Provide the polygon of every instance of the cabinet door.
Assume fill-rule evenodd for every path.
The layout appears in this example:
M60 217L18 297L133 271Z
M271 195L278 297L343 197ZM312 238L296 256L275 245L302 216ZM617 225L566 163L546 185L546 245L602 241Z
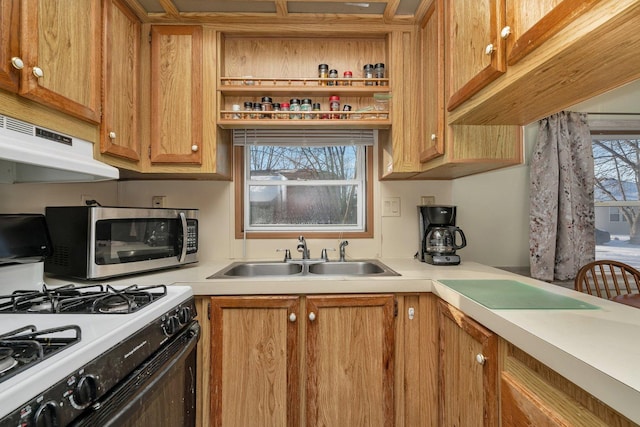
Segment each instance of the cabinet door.
M70 1L48 0L21 0L21 33L20 38L22 58L25 64L22 72L20 94L38 102L60 110L77 117L96 123L100 122L100 71L101 15L100 0L76 0Z
M211 297L211 425L228 427L263 426L299 426L298 360L298 321L299 297L269 296L265 297Z
M0 88L8 90L12 92L18 92L19 86L20 70L15 66L20 66L19 62L13 63L15 58L19 58L20 54L19 49L19 25L20 21L19 8L20 3L13 0L0 0Z
M504 27L504 0L479 0L471 2L463 0L452 0L446 2L445 16L447 52L448 100L447 109L451 111L498 77L506 71L504 47L504 41L499 35L500 30Z
M424 109L423 118L425 126L421 139L420 161L424 163L442 155L444 151L444 92L442 84L444 80L444 62L443 29L443 0L434 0L427 11L425 19L420 31L421 54L422 60L422 76L424 103Z
M438 320L438 299L433 293L421 293L413 295L397 295L396 339L396 352L394 356L395 376L395 417L397 426L438 426Z
M101 153L105 153L136 161L140 160L140 140L138 124L139 84L140 29L141 25L137 18L121 0L103 0L104 25L103 40L103 83L104 81L100 147Z
M150 155L152 163L180 163L201 164L203 115L202 114L203 95L202 58L202 44L203 32L201 26L163 26L153 25L151 29L151 137Z
M307 334L307 379L306 410L307 426L389 426L393 425L394 383L394 297L390 295L352 296L307 296L306 310Z
M455 426L463 427L483 426L498 426L498 402L497 353L498 337L450 305L440 301L439 305L440 339L440 392L441 426Z
M506 0L506 22L511 33L506 40L507 58L507 65L513 65L579 16L591 8L599 0L538 0L534 2L521 0Z

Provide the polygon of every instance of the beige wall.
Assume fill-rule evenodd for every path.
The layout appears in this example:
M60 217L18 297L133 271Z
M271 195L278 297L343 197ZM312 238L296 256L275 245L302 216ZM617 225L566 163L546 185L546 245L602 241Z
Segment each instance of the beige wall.
M151 198L155 195L165 195L167 207L199 208L200 212L201 259L224 259L231 258L276 259L282 255L274 249L287 248L295 252L296 241L292 239L282 240L238 240L234 239L233 184L229 182L209 181L128 181L85 184L0 184L0 213L44 213L45 206L81 204L83 195L96 199L103 205L128 206L151 206ZM418 243L417 206L422 195L435 196L438 203L450 204L452 183L448 181L382 182L375 181L374 193L375 197L374 234L373 239L351 239L346 254L353 258L393 257L410 258L417 252ZM400 217L381 217L381 197L401 197ZM319 256L321 248L337 248L338 240L312 240L308 241L312 256Z

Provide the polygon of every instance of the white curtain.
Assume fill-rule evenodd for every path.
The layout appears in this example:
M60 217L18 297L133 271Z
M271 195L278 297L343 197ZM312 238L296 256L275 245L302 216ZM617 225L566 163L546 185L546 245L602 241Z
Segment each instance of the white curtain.
M532 277L546 281L574 279L580 267L594 259L595 253L594 169L591 139L586 113L561 112L539 121L538 138L531 162L530 175L530 259Z

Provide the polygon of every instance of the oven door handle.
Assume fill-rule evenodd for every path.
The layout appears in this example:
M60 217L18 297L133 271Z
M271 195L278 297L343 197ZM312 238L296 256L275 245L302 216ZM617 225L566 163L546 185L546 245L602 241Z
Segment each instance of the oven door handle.
M180 254L178 259L179 263L184 263L186 258L187 250L187 244L188 232L186 216L184 212L180 212L178 217L181 223L182 229L182 243L181 241L182 246L180 249Z

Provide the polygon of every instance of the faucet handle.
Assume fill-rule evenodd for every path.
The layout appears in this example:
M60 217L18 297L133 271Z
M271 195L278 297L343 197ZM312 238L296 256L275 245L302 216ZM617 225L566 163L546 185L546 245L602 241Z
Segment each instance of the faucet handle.
M337 249L333 248L323 248L321 252L321 259L323 259L325 261L329 261L327 253L327 251L334 251Z
M289 260L291 260L291 253L289 249L276 249L277 252L281 252L283 251L285 252L284 259L285 262Z

